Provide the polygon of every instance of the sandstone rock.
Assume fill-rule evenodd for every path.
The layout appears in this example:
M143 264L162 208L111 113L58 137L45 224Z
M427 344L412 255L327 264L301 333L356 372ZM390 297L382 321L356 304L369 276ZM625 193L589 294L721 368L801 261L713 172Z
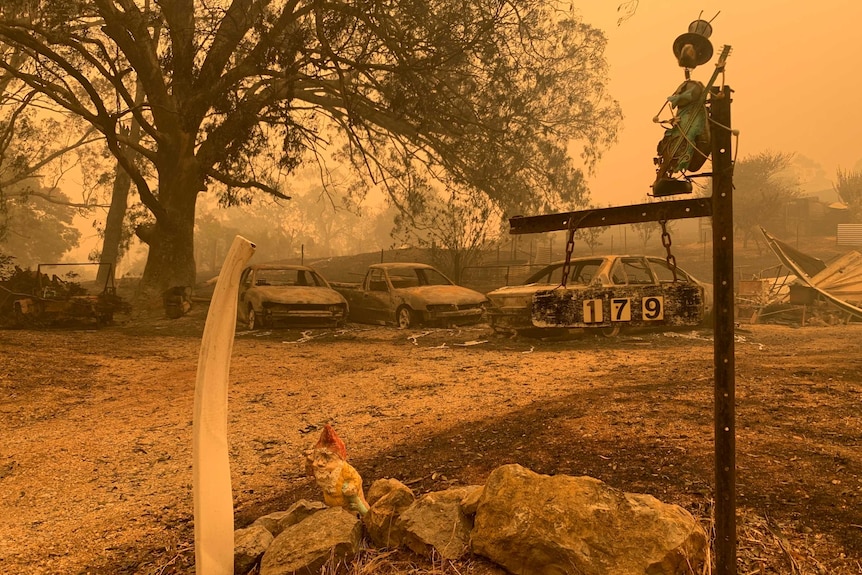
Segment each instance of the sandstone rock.
M663 503L648 495L628 494L610 487L597 479L582 477L539 475L518 465L507 465L492 471L478 505L472 537L472 551L491 560L517 575L545 575L578 573L585 575L672 575L697 573L705 558L706 535L695 519L681 507Z
M244 575L251 570L267 549L273 540L273 535L263 526L258 524L254 524L246 528L234 531L234 575Z
M461 507L463 512L468 515L471 516L475 515L478 507L478 503L484 490L484 486L478 485L466 487L467 492L461 503Z
M461 510L461 502L468 493L467 488L452 488L444 491L429 493L416 500L414 504L402 513L398 522L400 528L404 530L404 544L416 553L430 556L433 549L441 558L456 559L464 555L468 549L472 520Z
M411 489L396 479L392 478L385 478L374 481L366 493L366 499L370 505L374 505L376 501L385 495L395 490L407 490L413 496Z
M413 492L405 485L394 479L382 479L374 482L369 490L367 499L371 506L369 511L363 518L367 533L374 545L385 548L398 547L404 543L405 533L402 525L398 520L399 516L416 500Z
M275 537L279 535L285 528L300 522L310 515L326 508L325 503L318 501L312 501L301 499L295 503L286 511L275 512L261 517L254 521L253 525L258 524L263 526Z
M332 572L335 571L334 564L350 562L359 549L362 533L362 525L358 516L340 507L322 510L287 528L270 544L261 561L260 575L291 575L297 573L318 573L327 562L334 561Z

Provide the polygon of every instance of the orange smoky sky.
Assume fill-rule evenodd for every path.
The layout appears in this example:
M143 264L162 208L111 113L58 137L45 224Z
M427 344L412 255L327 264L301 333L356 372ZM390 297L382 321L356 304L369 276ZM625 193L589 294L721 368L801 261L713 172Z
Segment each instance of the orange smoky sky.
M715 53L711 61L693 70L692 78L707 83L722 45L732 46L723 81L733 89L732 127L741 133L734 149L738 158L765 151L793 153L799 158L812 160L824 170L819 176L800 182L808 193L829 189L838 169L862 168L862 41L859 31L862 20L862 3L858 0L731 0L696 3L685 0L641 0L624 4L637 7L632 15L618 25L620 0L581 0L574 5L584 21L604 31L608 39L606 55L610 68L609 93L620 102L625 117L617 143L604 154L589 182L593 203L600 205L621 205L645 201L656 172L652 160L664 129L651 121L667 98L683 80L684 76L672 53L672 43L696 19L712 20L713 31L710 37Z

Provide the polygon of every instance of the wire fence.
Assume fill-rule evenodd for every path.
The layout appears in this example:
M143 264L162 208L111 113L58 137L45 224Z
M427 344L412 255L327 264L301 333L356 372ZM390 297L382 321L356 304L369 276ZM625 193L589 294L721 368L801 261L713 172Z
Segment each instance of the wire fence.
M462 272L462 285L481 292L486 293L503 286L523 284L526 279L539 270L547 266L547 263L539 263L531 264L525 263L523 264L503 264L465 267Z

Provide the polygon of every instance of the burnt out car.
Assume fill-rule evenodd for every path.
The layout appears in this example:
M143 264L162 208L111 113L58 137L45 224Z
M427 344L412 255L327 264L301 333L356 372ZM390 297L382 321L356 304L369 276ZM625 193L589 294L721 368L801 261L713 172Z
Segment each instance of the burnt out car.
M39 327L69 323L94 322L98 325L112 324L115 313L128 313L132 308L122 297L118 296L114 281L113 263L87 263L66 263L38 264L36 271L16 269L9 283L16 288L11 291L5 287L6 297L4 302L12 298L13 325L20 327ZM104 280L98 280L100 273L104 275ZM0 317L0 324L4 318Z
M622 327L656 325L693 325L705 322L709 316L713 290L712 285L701 281L677 266L676 275L664 258L639 255L608 255L572 258L566 289L561 288L563 261L551 264L530 276L520 285L502 287L487 294L491 304L488 311L489 321L494 329L519 331L535 328L600 328L607 334L617 334ZM542 308L536 310L537 300Z
M344 297L332 288L324 277L308 266L277 264L255 264L247 267L241 275L237 311L239 325L250 330L279 325L297 327L339 327L347 321L348 305Z
M343 294L349 303L351 320L366 323L393 323L403 329L420 324L457 325L476 323L482 319L487 302L486 296L476 291L457 285L434 267L419 263L398 262L374 264L369 267L362 283L333 283L333 287Z

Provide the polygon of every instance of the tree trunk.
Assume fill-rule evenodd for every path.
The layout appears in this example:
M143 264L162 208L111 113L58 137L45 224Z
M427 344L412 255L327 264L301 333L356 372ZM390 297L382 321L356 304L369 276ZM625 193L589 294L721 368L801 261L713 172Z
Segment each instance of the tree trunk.
M175 210L169 223L158 222L150 228L139 230L138 236L149 246L147 261L141 283L141 290L147 294L159 294L172 287L183 286L194 287L196 274L193 248L194 208L185 211Z
M121 256L120 246L122 241L123 223L128 205L128 197L131 185L131 177L117 162L110 207L106 220L100 263L112 263L112 269L104 265L100 266L98 277L98 285L105 285L109 273L116 275L116 267ZM139 142L141 135L141 127L134 118L128 130L129 139L134 142ZM138 106L143 102L144 96L142 85L137 81L136 86L135 102ZM131 152L132 157L137 155Z
M131 183L131 179L122 167L118 164L116 168L115 176L111 198L111 203L106 220L102 248L99 261L103 264L110 263L113 267L105 265L100 266L97 278L98 285L102 286L106 285L109 273L116 274L116 266L120 258L120 244L122 240L122 227L127 208L128 196Z
M197 194L201 191L201 181L194 156L190 155L179 159L169 169L159 169L159 201L164 211L164 215L156 220L155 224L135 230L137 235L149 248L147 260L141 283L142 295L149 296L160 294L169 288L183 286L194 287L196 280L196 269L194 255L194 237L195 215Z
M453 280L456 284L460 285L462 281L463 271L462 258L462 254L461 250L456 248L457 249L452 250L452 256Z

